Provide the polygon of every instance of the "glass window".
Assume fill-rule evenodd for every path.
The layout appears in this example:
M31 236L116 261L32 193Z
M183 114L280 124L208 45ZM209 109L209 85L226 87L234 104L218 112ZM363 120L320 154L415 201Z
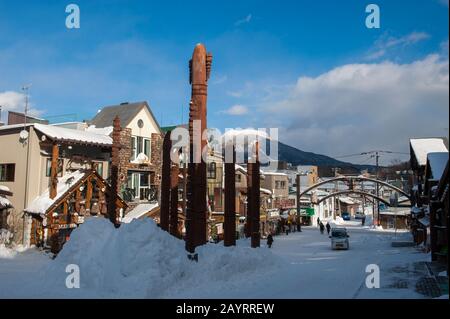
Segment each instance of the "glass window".
M143 138L141 137L137 137L137 154L143 153Z
M13 182L15 177L15 164L0 164L0 181L7 182Z
M47 158L46 167L46 177L50 177L51 175L51 158ZM58 159L58 170L57 168L58 173L57 176L60 177L62 176L63 170L63 161L62 159Z
M150 140L148 139L144 139L144 153L150 160L150 146L151 148Z
M236 182L240 183L241 181L241 175L240 174L236 174L235 178L236 180Z
M95 167L95 168L98 174L103 177L103 162L96 162L94 163Z
M131 159L132 161L135 160L137 155L136 150L136 137L132 136L131 139Z
M214 162L212 162L208 164L207 177L209 179L216 179L216 163Z

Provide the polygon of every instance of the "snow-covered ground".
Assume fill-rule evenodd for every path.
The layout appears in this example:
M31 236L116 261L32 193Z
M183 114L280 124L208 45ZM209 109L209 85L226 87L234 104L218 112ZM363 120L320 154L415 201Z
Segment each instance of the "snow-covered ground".
M330 247L330 240L326 234L322 235L316 227L303 227L303 232L273 237L275 241L272 249L267 249L264 240L260 249L251 249L249 240L239 240L237 247L226 248L219 244L209 244L198 249L199 263L189 261L184 250L184 242L174 238L162 231L150 220L135 220L116 229L105 219L92 219L74 231L71 239L54 261L47 255L35 249L0 255L0 298L22 297L27 298L91 298L95 297L128 298L425 298L414 291L414 284L419 274L414 271L414 263L429 260L429 256L412 247L391 247L391 241L409 239L409 233L396 233L380 232L344 222L350 234L350 251L333 251ZM381 288L366 289L366 267L369 263L379 265ZM66 284L66 267L70 264L79 265L81 288L67 289Z

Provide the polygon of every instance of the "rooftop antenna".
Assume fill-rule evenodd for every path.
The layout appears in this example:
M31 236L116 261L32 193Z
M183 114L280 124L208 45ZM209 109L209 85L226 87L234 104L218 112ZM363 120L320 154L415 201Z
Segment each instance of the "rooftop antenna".
M27 117L28 110L29 94L29 89L31 86L31 84L29 84L23 86L21 90L25 92L25 101L24 120L24 128L20 133L20 137L24 140L26 140L28 137L28 132L26 131Z

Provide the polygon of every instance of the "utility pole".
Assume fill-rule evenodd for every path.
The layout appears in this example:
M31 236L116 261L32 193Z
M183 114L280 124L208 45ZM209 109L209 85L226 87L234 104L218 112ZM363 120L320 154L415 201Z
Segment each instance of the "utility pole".
M300 188L301 182L301 178L299 173L297 173L296 178L296 189L297 209L297 213L298 221L297 219L298 225L298 229L301 233L301 226L300 207L300 195L301 191Z
M376 164L376 179L378 182L379 174L379 152L377 151L375 152ZM377 220L377 225L380 225L380 216L379 207L379 203L378 199L376 201ZM376 194L377 198L379 197L379 185L380 184L376 183Z

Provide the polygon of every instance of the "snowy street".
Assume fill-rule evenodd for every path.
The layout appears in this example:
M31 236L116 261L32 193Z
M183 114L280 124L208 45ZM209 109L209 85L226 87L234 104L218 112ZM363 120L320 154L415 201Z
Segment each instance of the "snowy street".
M68 298L80 297L91 298L99 297L126 298L344 298L426 298L414 291L416 281L425 274L420 263L430 257L413 247L391 247L392 240L409 240L410 233L381 232L356 226L354 222L346 222L350 237L350 250L332 251L329 238L315 227L304 227L303 231L274 237L275 241L271 250L267 248L263 239L261 249L250 249L248 240L240 240L236 248L225 248L221 245L209 244L199 250L199 263L188 262L184 255L183 243L161 231L152 221L138 221L122 227L117 231L106 222L97 220L89 227L80 228L55 260L34 249L8 256L3 253L0 258L0 298L28 297L35 298L57 297ZM65 285L65 266L72 263L79 264L81 277L81 289L68 289ZM365 284L368 264L377 264L380 269L380 288L368 289ZM93 241L93 229L96 243L89 246ZM98 232L99 227L103 227L102 232Z

